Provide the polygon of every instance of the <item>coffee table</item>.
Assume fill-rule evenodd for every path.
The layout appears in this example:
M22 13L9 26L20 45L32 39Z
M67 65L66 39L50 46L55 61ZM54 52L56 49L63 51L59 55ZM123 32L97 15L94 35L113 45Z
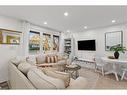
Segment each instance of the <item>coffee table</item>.
M71 76L73 79L77 79L75 78L79 77L79 73L78 70L81 69L81 66L80 66L76 64L72 64L70 65L66 65L65 70L64 68L65 72L66 72L70 74L70 78Z

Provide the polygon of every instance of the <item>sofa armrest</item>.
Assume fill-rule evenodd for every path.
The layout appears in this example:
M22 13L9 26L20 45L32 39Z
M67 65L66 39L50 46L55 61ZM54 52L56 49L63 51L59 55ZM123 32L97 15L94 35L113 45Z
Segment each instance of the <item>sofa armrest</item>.
M66 60L61 60L57 62L59 64L57 65L62 65L66 64Z
M57 71L54 71L57 73L63 75L69 75L69 73Z
M69 87L66 88L68 89L82 89L86 88L87 84L87 79L82 77L78 77L76 80L72 79L71 78Z
M70 58L66 59L66 64L69 65L71 64L71 60L69 59Z

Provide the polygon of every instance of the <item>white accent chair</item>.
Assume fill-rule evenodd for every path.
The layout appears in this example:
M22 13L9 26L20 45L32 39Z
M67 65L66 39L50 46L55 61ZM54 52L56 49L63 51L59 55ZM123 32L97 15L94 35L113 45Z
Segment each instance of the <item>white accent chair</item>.
M121 80L123 80L125 75L127 71L127 65L123 65L121 68L121 69L123 72L121 78Z
M95 71L96 73L98 69L99 72L99 68L100 69L103 76L104 76L104 66L107 64L104 62L103 61L101 58L102 57L95 57Z

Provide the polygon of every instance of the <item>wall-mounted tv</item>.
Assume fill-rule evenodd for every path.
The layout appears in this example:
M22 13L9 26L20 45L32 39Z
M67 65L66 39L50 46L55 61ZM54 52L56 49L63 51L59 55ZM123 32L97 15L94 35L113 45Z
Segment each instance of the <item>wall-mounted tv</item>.
M95 51L96 49L96 45L95 40L80 40L82 41L78 41L78 50L82 50Z

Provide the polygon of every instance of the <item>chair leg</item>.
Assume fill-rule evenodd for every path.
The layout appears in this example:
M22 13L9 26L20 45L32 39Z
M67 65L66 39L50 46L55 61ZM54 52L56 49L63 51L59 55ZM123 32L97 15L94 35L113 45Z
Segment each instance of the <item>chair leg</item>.
M104 77L104 68L102 66L102 74Z
M118 73L114 73L117 81L119 81L117 74Z
M97 72L97 66L95 66L95 72Z
M123 73L121 79L122 81L124 77L126 71L123 71Z

